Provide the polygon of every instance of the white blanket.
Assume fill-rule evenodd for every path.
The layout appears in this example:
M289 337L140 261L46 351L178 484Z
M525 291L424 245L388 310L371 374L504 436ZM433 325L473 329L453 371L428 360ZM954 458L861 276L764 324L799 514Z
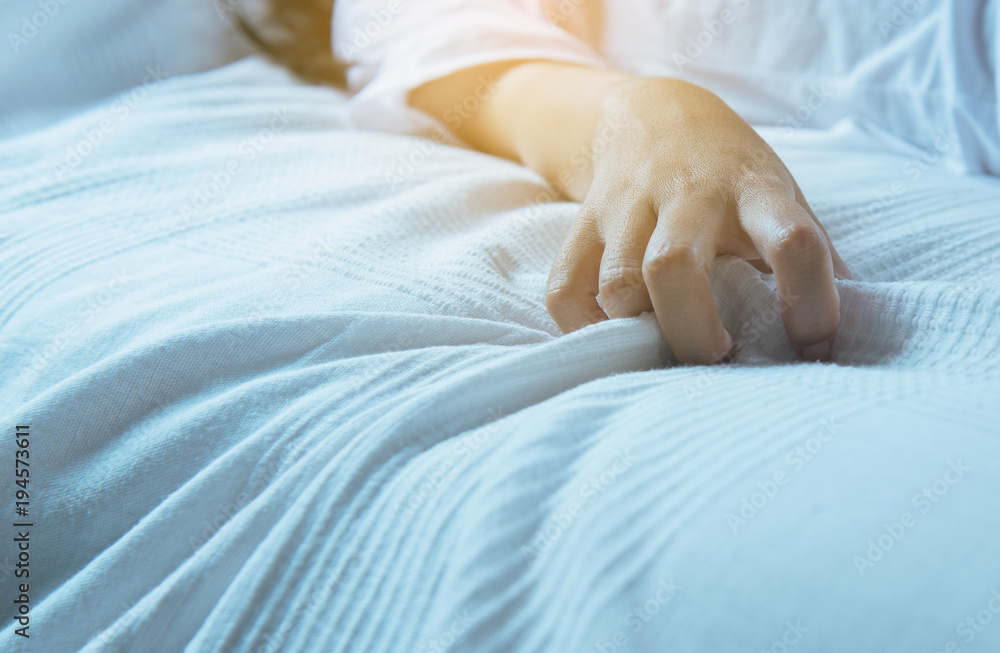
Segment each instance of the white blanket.
M931 163L934 151L888 151L843 122L827 133L770 134L858 279L840 284L843 323L832 364L798 363L784 337L770 280L738 260L721 263L713 281L725 322L740 342L734 365L675 367L652 318L615 320L561 338L543 306L543 281L577 205L533 202L544 186L537 174L509 162L423 140L347 129L341 95L293 83L269 65L250 59L213 72L158 81L126 116L109 104L0 147L0 382L4 502L12 515L13 424L32 425L31 640L16 637L9 591L14 552L8 527L2 536L3 650L465 651L995 651L1000 645L1000 436L1000 181L991 177L956 177Z

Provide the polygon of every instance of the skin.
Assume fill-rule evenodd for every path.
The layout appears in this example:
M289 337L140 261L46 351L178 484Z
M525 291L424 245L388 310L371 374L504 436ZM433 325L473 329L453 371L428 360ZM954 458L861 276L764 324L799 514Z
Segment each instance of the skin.
M827 360L839 327L839 299L834 280L852 277L784 164L752 128L715 95L702 88L676 79L635 76L615 71L528 60L487 65L462 71L418 88L410 96L411 105L448 123L461 138L480 150L521 162L542 174L582 206L552 266L545 305L564 333L607 319L629 317L652 310L674 354L681 363L704 364L720 361L732 350L733 338L723 325L711 295L709 275L717 256L737 256L776 278L785 329L794 348L804 360ZM484 79L493 91L458 121L452 108L477 92L482 96ZM593 163L580 172L576 154L599 141L603 147L594 147Z

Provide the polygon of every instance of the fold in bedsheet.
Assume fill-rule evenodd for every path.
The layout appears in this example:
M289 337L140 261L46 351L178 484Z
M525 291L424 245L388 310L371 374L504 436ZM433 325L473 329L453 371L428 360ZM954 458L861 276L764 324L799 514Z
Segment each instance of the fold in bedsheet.
M1000 590L998 384L1000 380L1000 182L990 177L956 177L923 162L919 151L889 151L842 124L830 132L780 137L782 153L858 279L840 283L843 324L832 365L797 363L785 338L771 282L738 260L720 262L713 283L726 323L740 342L735 364L677 368L650 317L606 322L560 338L541 301L548 268L576 207L568 203L536 203L545 188L535 173L504 161L418 139L346 129L341 95L292 83L265 63L250 60L204 75L165 80L87 155L79 147L110 106L0 147L2 425L32 425L32 644L13 635L11 603L4 603L3 650L478 651L691 651L775 650L822 651L997 650L1000 639L995 597ZM8 574L14 552L4 536L0 564ZM5 436L0 453L10 461L13 443Z

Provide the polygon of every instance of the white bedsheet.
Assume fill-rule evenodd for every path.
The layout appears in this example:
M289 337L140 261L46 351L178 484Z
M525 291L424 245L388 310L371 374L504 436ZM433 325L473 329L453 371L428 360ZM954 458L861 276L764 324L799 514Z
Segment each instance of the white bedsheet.
M991 177L961 177L919 162L934 152L888 151L844 122L823 133L770 134L858 278L841 284L843 324L832 364L799 364L785 340L770 283L741 261L720 263L714 285L726 324L740 341L734 365L677 368L650 318L609 321L560 338L541 301L547 270L576 207L566 202L532 206L543 181L527 169L480 154L410 138L346 129L341 95L295 84L260 60L248 60L213 72L164 80L73 167L71 155L114 104L0 146L0 327L3 487L10 489L13 424L32 427L31 641L13 636L12 603L4 597L3 650L476 651L782 651L941 651L951 640L964 652L1000 648L1000 510L1000 319L1000 181ZM5 530L0 563L8 588L14 550Z

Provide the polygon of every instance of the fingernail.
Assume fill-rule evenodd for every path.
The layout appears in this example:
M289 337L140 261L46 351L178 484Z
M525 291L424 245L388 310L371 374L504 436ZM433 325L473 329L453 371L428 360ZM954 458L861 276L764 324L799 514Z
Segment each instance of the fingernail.
M806 360L821 361L828 360L831 350L831 343L828 341L824 341L813 345L800 348L800 357Z

